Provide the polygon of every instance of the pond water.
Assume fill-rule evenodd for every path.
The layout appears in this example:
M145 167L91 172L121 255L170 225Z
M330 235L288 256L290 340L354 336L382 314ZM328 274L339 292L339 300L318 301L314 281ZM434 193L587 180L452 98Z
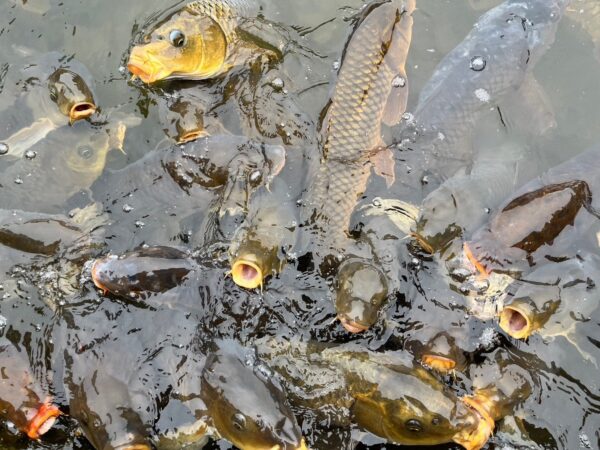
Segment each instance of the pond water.
M18 72L50 52L59 52L84 64L93 77L95 98L102 112L118 111L128 124L121 152L109 151L103 173L55 207L48 191L58 189L65 180L55 168L62 161L33 159L39 165L30 177L28 167L15 174L0 155L1 181L1 207L62 215L96 201L102 204L96 220L109 222L100 253L123 253L144 244L174 246L192 251L205 242L202 223L218 194L198 198L170 190L153 171L134 164L152 151L172 146L160 118L164 100L183 92L208 104L203 123L212 134L222 130L274 145L285 145L289 154L312 153L318 159L318 123L332 91L346 41L365 2L358 0L259 0L261 8L259 27L284 55L277 63L240 68L214 81L162 83L149 88L131 77L126 68L130 51L159 16L184 4L153 0L127 1L105 0L3 0L0 11L0 131L18 130L31 124L31 114L15 109L11 103L22 88ZM69 370L66 353L56 352L61 343L84 350L113 337L127 343L126 334L145 327L155 346L189 345L192 335L234 337L245 344L265 334L283 337L300 336L331 342L360 341L371 349L401 347L403 319L410 304L404 297L388 307L377 325L361 336L349 336L339 324L332 325L336 314L328 293L327 281L296 266L269 282L263 292L245 292L226 279L223 260L205 264L200 288L193 283L147 307L101 296L86 276L70 282L66 290L57 279L75 269L60 261L35 259L9 249L0 251L0 312L6 337L27 349L33 372L38 376L50 371L54 382ZM523 155L519 178L523 182L599 143L600 42L595 43L582 24L581 17L600 10L600 0L573 0L568 14L560 21L554 43L532 71L550 102L556 126L539 135L531 131L526 115L497 114L494 107L481 121L474 136L474 148L491 154L507 142ZM501 343L531 374L535 389L515 414L526 422L527 433L542 449L600 448L600 312L594 311L568 339L550 344L538 335L522 343L496 333ZM407 112L414 111L420 93L443 58L465 38L483 12L501 2L456 0L418 0L407 70L410 89ZM63 419L39 442L29 441L10 427L0 427L0 447L10 449L92 449L72 424ZM302 425L315 449L344 448L349 441L360 441L359 448L399 448L357 430L341 430L319 423L313 418ZM372 180L362 202L367 205L382 194L382 181ZM444 380L462 395L471 387L467 376ZM79 135L70 132L51 141L53 146L81 142ZM488 448L514 448L519 444L501 435ZM55 402L66 403L67 389L53 385ZM303 184L306 173L298 170L289 185ZM99 364L117 365L124 359L98 358ZM209 444L207 448L235 448L222 441ZM589 239L573 240L572 247L589 245ZM160 308L164 305L182 313L170 315ZM391 139L395 130L385 128L385 139ZM164 323L152 319L152 307ZM88 125L77 122L72 129L79 130ZM441 321L442 309L431 322ZM15 177L25 177L15 187ZM123 355L137 352L132 346ZM40 208L27 209L28 202Z

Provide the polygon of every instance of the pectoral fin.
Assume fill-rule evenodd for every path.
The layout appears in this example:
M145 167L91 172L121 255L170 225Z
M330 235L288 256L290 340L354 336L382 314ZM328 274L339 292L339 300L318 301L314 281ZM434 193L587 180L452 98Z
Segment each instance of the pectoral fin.
M379 147L373 151L370 157L370 160L373 165L374 170L376 174L384 178L388 188L392 186L395 180L395 171L394 173L395 161L391 149L384 147Z
M547 95L539 84L532 76L528 76L524 81L521 87L514 95L510 95L500 106L503 122L508 126L522 128L535 135L540 135L557 126L553 107Z

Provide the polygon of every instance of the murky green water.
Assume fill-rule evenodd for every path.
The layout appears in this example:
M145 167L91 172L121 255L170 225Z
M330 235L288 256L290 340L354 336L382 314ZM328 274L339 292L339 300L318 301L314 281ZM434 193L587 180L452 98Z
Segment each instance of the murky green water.
M140 125L128 128L124 144L125 153L109 152L105 173L90 187L72 196L63 208L48 212L63 213L88 204L91 198L100 202L111 223L104 252L125 252L142 244L193 247L203 239L196 234L204 214L194 210L194 199L181 196L171 199L166 191L160 201L153 201L154 191L144 196L144 187L161 184L149 175L122 180L122 171L154 149L170 145L159 122L160 99L183 89L193 91L213 104L204 123L272 144L286 144L295 149L316 148L315 130L332 89L343 46L352 27L352 18L363 5L363 1L337 0L261 0L262 16L269 35L285 52L281 63L248 77L242 70L215 82L166 84L150 89L130 79L125 67L130 48L156 14L173 5L158 0L128 1L101 0L5 0L0 3L0 108L11 111L10 99L20 87L10 83L12 75L46 52L57 51L75 58L87 67L95 80L95 97L102 111L117 107L126 116L143 118ZM554 44L533 71L554 108L557 127L540 137L527 134L527 124L513 123L508 116L504 128L492 111L475 137L476 147L492 148L505 141L514 141L530 152L524 164L525 179L566 160L599 142L600 67L593 43L577 21L568 16L561 21ZM299 272L294 271L271 283L263 295L245 293L221 279L225 271L213 269L200 292L195 285L167 301L194 312L176 319L182 322L164 324L165 346L176 343L171 331L179 327L193 334L199 314L204 316L197 328L223 336L234 336L245 342L264 333L285 336L300 334L323 340L348 341L343 328L330 325L335 315L322 280L310 279L290 288ZM71 295L66 306L52 297L54 290L39 292L35 283L22 281L12 268L16 263L44 274L61 270L59 260L48 265L7 250L0 253L1 313L7 319L12 341L20 341L28 350L36 373L53 366L56 379L65 368L59 363L49 339L58 339L55 327L66 325L74 331L65 340L81 339L82 346L101 340L102 336L126 334L124 329L156 326L144 315L137 324L135 307L117 301L110 307L89 281L83 283L80 294ZM537 388L517 413L527 421L531 437L544 448L600 448L600 377L598 336L577 336L596 351L588 360L567 344L549 347L540 339L509 345L520 361L527 361L529 353L538 355L545 364L530 364ZM466 0L417 0L413 39L407 70L410 83L409 112L439 61L465 37L482 11L474 10ZM91 447L64 422L39 443L28 442L7 428L0 436L0 448L47 448L86 449ZM396 340L393 323L401 321L404 305L390 306L385 320L362 338L372 349ZM315 440L319 449L340 448L351 439L350 432L322 427ZM279 77L285 82L285 92L274 95L265 86ZM353 430L352 437L377 449L378 439ZM291 102L281 109L261 100L261 93ZM49 189L61 184L62 178L49 172L43 179ZM600 318L596 311L587 330L597 334ZM14 130L27 125L27 118L15 113ZM27 177L22 186L23 203L31 199ZM367 194L366 202L379 195L376 184ZM136 197L116 197L121 192L139 192ZM213 448L229 449L226 443L214 443ZM19 189L9 190L19 204ZM57 387L56 398L63 401L64 392ZM0 184L14 184L5 174ZM582 2L574 1L571 8L577 10ZM211 198L197 201L209 206ZM507 448L502 440L494 448ZM133 210L125 212L124 205L133 205ZM247 108L256 102L262 109ZM210 293L221 295L217 303ZM95 316L107 319L97 324ZM469 384L462 380L459 391ZM243 87L254 82L250 91ZM50 285L38 278L39 285ZM121 191L114 187L123 182Z

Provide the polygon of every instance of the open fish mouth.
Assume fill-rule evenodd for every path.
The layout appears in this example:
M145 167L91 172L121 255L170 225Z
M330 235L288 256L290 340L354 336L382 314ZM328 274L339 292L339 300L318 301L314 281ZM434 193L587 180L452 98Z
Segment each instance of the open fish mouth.
M500 314L500 319L499 324L502 330L503 330L512 337L516 339L525 339L532 333L532 326L527 314L525 312L514 306L506 306Z
M173 73L164 67L164 66L145 50L134 48L132 51L127 67L130 72L141 79L144 83L148 84L165 79Z
M233 263L231 269L231 275L234 283L243 288L248 289L254 289L262 286L264 275L262 270L257 263L256 259L251 256L249 257L244 257L236 259Z
M37 411L34 417L29 422L26 433L29 438L36 440L38 439L52 428L57 418L62 414L56 406L45 402Z
M463 430L457 433L453 438L453 442L463 446L467 450L480 450L487 443L493 432L495 425L494 419L490 415L481 402L472 397L463 397L462 400L469 409L475 413L478 418L477 426L472 430Z
M96 112L96 105L90 102L78 102L71 107L69 115L70 119L70 123L72 124L78 120L82 120L88 118Z
M357 321L349 319L346 315L342 314L338 314L338 318L344 328L349 332L355 334L361 333L369 329L369 326L362 324Z

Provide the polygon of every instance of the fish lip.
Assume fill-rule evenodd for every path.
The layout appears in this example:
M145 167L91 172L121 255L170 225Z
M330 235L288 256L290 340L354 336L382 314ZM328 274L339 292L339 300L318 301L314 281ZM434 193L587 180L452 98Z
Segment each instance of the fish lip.
M428 366L441 373L445 373L449 372L455 368L457 364L455 360L451 358L438 355L430 354L424 354L421 359L423 363Z
M526 313L517 306L513 305L510 305L505 307L500 313L499 327L514 339L525 339L530 336L533 331L530 320ZM511 326L512 318L514 314L518 314L525 320L525 324L520 330L513 330Z
M342 314L338 314L338 319L341 323L344 328L349 332L355 334L361 333L368 330L369 326L360 323L354 320L349 319L346 315Z
M177 143L180 144L184 144L210 135L206 131L202 130L197 130L199 131L194 131L183 134L182 136L178 138Z
M171 72L164 74L164 66L153 57L149 52L142 49L134 48L130 56L127 66L128 70L134 75L139 77L144 83L149 84L168 78ZM147 70L148 66L151 70Z
M262 270L257 263L256 258L252 255L238 258L232 263L231 270L231 275L235 284L246 289L254 289L262 286L262 282L264 278L264 275ZM256 273L252 278L248 278L244 273L246 267L252 270Z
M48 431L49 431L57 419L62 413L56 406L50 403L45 403L40 406L33 418L29 421L26 432L27 436L31 439L37 440Z
M97 109L95 104L85 101L83 102L78 102L73 105L70 110L69 114L70 120L71 125L78 120L86 119L95 113Z
M97 288L101 290L105 293L110 292L108 288L100 281L98 273L99 270L98 265L102 263L104 261L104 257L100 259L96 259L92 265L91 270L91 277L94 284Z
M484 408L483 404L473 397L463 397L461 399L464 405L477 416L479 422L474 430L462 430L452 437L453 442L463 446L467 450L479 450L485 445L492 434L495 426L495 421L490 415L488 411Z

